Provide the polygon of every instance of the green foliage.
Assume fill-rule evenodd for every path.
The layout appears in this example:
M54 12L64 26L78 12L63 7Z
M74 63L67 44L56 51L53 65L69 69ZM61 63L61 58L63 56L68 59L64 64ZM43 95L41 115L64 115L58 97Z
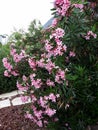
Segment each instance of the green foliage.
M60 111L61 118L71 126L72 130L85 130L87 125L90 124L98 122L98 34L97 23L95 19L93 19L92 13L90 8L85 8L83 12L79 12L81 11L79 9L75 9L71 10L72 12L69 17L62 17L61 21L57 25L65 30L65 35L63 41L64 44L67 45L69 51L71 50L75 52L76 56L73 58L69 58L69 63L65 63L65 64L68 68L67 78L69 82L68 88L64 86L63 87L64 92L66 92L66 96L65 101L67 98L67 102L71 105L67 111L65 110L61 113ZM95 39L91 37L89 40L85 40L85 36L90 30L97 34L97 38ZM55 62L59 63L59 59ZM61 64L63 68L63 61Z
M55 76L56 72L55 68L51 73L51 77L48 76L50 76L48 72L44 67L44 69L37 66L37 68L34 72L36 75L35 78L41 79L43 82L43 86L42 89L33 89L34 96L37 95L39 101L40 96L45 96L48 94L52 93L56 94L59 93L60 95L59 99L57 100L57 104L53 104L49 102L49 107L51 106L56 109L57 113L56 113L59 120L55 123L51 119L48 127L52 130L67 130L71 128L73 130L85 130L87 125L90 124L98 122L98 29L97 28L98 24L94 18L93 17L92 11L93 10L88 7L87 9L85 5L83 10L82 12L79 8L75 8L73 7L69 8L67 13L70 14L66 17L61 16L58 20L57 26L43 31L42 28L37 28L36 25L36 21L32 22L28 30L28 33L23 33L17 32L13 35L11 43L12 42L14 41L16 45L17 51L24 49L29 56L29 59L33 57L35 61L40 60L41 56L44 52L46 53L43 47L43 40L50 39L49 43L53 44L55 47L56 41L52 38L50 38L51 32L52 34L55 29L56 28L60 28L64 29L65 33L64 37L62 39L62 43L67 46L67 51L63 54L56 57L51 57L51 59L49 59L63 70L67 69L65 74L66 80L64 80L62 84L55 82ZM29 77L29 75L33 73L33 72L30 68L26 59L22 59L16 66L20 74L19 76L20 80L22 76L25 75ZM44 86L44 83L46 83L47 78L50 78L53 82L53 79L55 83L55 87L50 87L45 84ZM90 36L89 39L86 39L87 33L90 31L97 35L97 37ZM70 56L70 52L74 52L75 54L74 56ZM36 106L39 110L41 106L40 106L36 102ZM28 77L26 82L31 82L29 78ZM34 88L33 84L32 86L30 89ZM60 16L57 17L56 13L56 19ZM29 91L27 94L29 95ZM68 58L68 60L65 59Z
M19 70L20 76L25 75L25 76L29 76L29 72L30 73L32 69L29 68L29 65L26 59L25 58L23 59L18 63L16 67L17 67L18 72Z
M32 52L33 53L37 54L35 53L42 51L40 50L42 46L41 46L40 42L42 41L42 35L43 37L42 30L42 26L40 22L41 21L33 20L30 24L28 28L28 30L29 31L25 32L22 30L21 29L18 31L13 32L8 41L9 44L14 43L15 43L16 48L19 52L21 48L22 51L22 49L26 51L27 54L31 54L32 56Z

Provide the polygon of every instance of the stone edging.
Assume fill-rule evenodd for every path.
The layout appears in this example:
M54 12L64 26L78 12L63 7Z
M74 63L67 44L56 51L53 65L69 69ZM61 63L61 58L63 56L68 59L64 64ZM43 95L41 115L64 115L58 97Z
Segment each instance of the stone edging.
M5 94L0 95L0 109L6 107L12 106L25 104L26 103L30 103L30 99L29 101L24 103L24 102L21 101L21 97L20 97L22 92L20 91L13 91L13 92Z

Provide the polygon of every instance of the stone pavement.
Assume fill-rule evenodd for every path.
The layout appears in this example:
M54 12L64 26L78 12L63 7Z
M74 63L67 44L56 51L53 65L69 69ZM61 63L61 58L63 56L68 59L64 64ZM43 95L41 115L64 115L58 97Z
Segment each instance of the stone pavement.
M17 90L9 93L3 94L0 95L0 109L6 107L11 106L12 104L12 106L24 104L21 100L21 96L20 98L22 92ZM31 102L30 101L29 99L28 102L24 102L27 103Z

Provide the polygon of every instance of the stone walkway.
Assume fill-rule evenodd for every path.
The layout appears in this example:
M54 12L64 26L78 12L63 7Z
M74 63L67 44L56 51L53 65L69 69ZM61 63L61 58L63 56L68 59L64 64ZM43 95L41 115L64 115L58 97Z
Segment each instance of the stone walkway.
M1 94L0 97L0 109L6 107L13 105L12 106L24 104L21 100L20 94L21 96L21 91L15 90L17 91L9 92L11 93ZM30 101L29 99L28 102L24 102L27 103L31 102Z

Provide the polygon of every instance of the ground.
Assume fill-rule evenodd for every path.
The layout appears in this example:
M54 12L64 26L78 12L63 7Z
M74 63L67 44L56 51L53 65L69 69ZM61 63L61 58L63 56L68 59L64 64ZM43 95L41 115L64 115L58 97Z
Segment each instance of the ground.
M24 118L24 116L23 109L24 105L19 105L17 106L12 106L0 109L0 130L49 130L45 128L38 128L31 120ZM91 126L87 126L89 127L85 130L98 130L98 125L95 125Z
M24 114L22 109L23 107L23 105L19 106L20 105L16 106L13 106L0 109L0 130L47 130L44 128L41 129L36 126L31 120L27 119L24 118Z

